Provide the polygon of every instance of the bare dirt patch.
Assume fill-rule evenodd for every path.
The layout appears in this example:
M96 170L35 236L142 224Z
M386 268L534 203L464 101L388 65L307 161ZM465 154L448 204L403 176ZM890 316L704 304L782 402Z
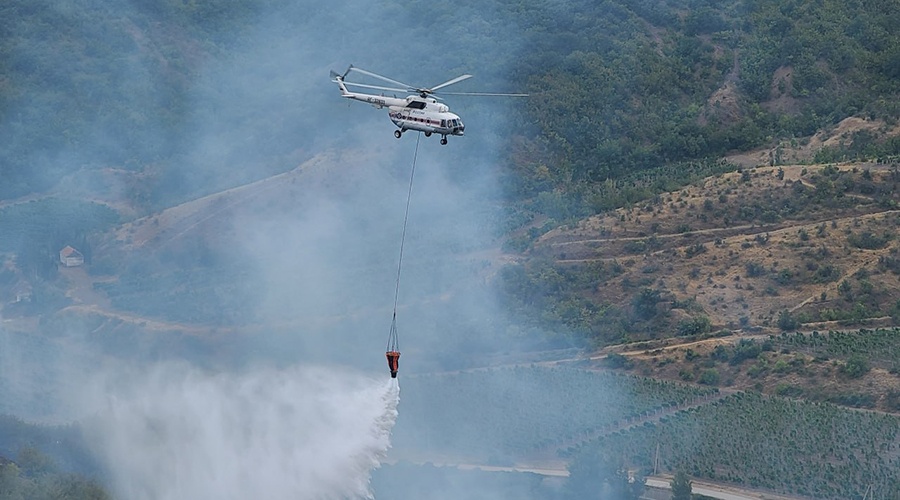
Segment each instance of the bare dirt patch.
M880 120L870 120L858 117L848 117L830 129L821 131L810 137L782 140L773 146L750 151L733 153L726 156L726 160L743 167L751 168L757 166L786 165L798 163L810 163L818 152L825 148L852 144L854 134L861 131L870 131L875 137L884 138L900 136L900 125L891 126Z
M790 66L782 66L775 71L771 85L770 90L769 100L762 103L762 107L772 112L793 115L799 113L799 101L793 95L793 68Z

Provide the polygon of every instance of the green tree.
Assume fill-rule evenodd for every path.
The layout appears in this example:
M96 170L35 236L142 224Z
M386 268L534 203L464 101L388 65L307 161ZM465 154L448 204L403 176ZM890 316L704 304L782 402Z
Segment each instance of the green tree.
M800 326L800 322L795 318L791 312L785 309L779 312L777 323L779 328L784 331L796 330Z
M633 300L634 311L637 317L641 319L650 319L656 315L656 304L661 301L661 291L649 288L644 288Z
M85 500L110 500L110 495L95 481L71 474L52 475L40 483L42 488L47 491L45 498L60 499Z
M708 317L704 315L700 315L692 318L681 320L677 326L677 333L681 336L701 334L709 332L711 328L711 323Z
M623 368L628 369L632 368L634 366L634 362L630 359L622 354L615 353L611 353L606 357L605 362L606 366L615 369L619 369Z
M858 378L866 374L871 368L867 360L862 355L854 354L849 357L841 370L846 375L851 378Z
M853 293L852 286L847 280L843 280L838 286L838 293L844 300L849 301L853 301Z
M0 457L0 500L54 499L83 500L110 500L110 495L95 481L75 474L55 472L56 468L50 459L32 448L26 448L24 453L20 452L17 458L32 462L31 466L39 467L30 472L24 467L20 468L13 462Z
M21 490L21 486L19 478L19 468L13 462L4 460L0 456L0 498L5 499L20 499L24 498Z
M596 448L592 448L583 452L575 458L570 466L570 475L565 486L565 498L575 499L592 498L610 498L618 500L638 500L645 489L646 478L639 472L631 473L620 459L616 458L617 454Z
M683 470L679 469L670 483L672 494L672 500L692 500L692 483L687 475Z
M52 458L42 453L35 448L27 446L20 449L16 457L16 462L20 467L22 473L27 476L31 477L35 477L50 473L56 472L56 467Z
M715 386L719 384L720 379L720 375L718 371L714 368L709 368L702 373L699 379L699 383L706 385Z

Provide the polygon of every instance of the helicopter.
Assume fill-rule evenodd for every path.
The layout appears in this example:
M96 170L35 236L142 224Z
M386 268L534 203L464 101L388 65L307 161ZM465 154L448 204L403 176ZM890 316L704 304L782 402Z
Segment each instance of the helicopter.
M410 130L422 132L427 138L436 133L441 135L440 144L447 145L447 135L464 136L465 126L458 115L449 111L448 105L439 102L437 90L473 77L468 73L429 88L417 87L350 65L346 72L340 74L332 70L331 79L339 86L342 97L367 103L378 109L387 107L389 118L399 128L394 131L394 136L400 139L405 131ZM372 77L397 86L390 87L348 82L344 80L351 71ZM347 86L394 92L413 93L404 98L351 92ZM440 95L528 97L528 94L512 93L444 92Z

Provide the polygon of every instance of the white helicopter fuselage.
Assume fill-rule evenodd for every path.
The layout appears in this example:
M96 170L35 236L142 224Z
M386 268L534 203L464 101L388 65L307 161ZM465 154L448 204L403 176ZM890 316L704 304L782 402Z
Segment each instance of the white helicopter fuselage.
M351 92L346 87L341 80L336 79L343 97L369 104L379 109L387 107L389 111L388 116L398 129L394 134L398 137L406 130L422 131L427 137L434 133L444 136L442 143L446 143L445 139L447 135L463 136L465 127L459 116L449 111L449 107L433 98L412 95L402 98Z
M416 96L408 96L403 106L389 106L389 116L391 120L401 131L412 130L424 132L428 136L434 133L442 135L452 135L463 136L465 127L458 115L451 113L446 105L439 103L434 98L423 98Z

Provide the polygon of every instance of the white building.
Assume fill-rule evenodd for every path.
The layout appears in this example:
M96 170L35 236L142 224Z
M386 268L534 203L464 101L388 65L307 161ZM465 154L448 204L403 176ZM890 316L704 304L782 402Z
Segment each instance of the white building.
M73 267L82 265L84 262L84 258L82 254L74 248L68 245L59 252L60 263L67 267Z

